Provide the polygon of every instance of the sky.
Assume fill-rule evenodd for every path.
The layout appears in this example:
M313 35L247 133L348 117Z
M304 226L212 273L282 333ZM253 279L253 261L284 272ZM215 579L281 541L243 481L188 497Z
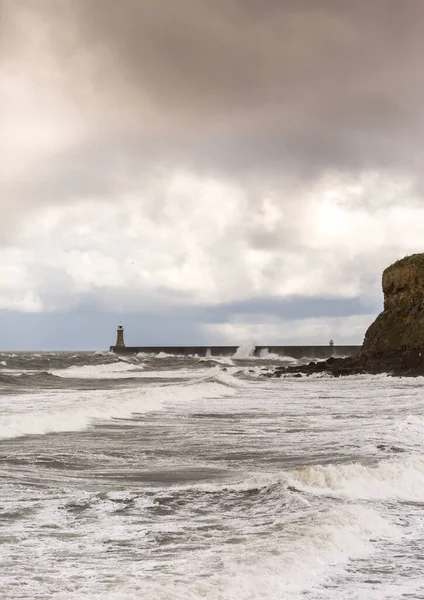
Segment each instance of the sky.
M123 321L127 344L327 344L330 338L337 344L361 344L367 327L382 309L381 271L398 257L424 250L424 1L413 0L147 0L0 0L0 349L103 349L114 343L117 323Z

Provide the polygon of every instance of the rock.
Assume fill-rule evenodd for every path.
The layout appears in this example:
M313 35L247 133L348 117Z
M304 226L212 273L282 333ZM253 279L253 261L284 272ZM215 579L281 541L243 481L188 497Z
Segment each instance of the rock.
M384 296L384 310L369 327L365 335L363 346L357 355L343 359L332 357L326 361L295 367L277 368L272 376L281 377L283 373L304 373L308 375L315 373L327 373L336 377L348 375L386 373L399 376L424 376L424 254L414 254L396 262L384 270L382 277L382 285Z
M410 369L418 368L417 367L423 363L422 357L422 353L416 349L412 348L404 352L402 357L405 368Z
M371 352L393 350L404 350L412 348L424 348L424 254L414 254L396 262L384 270L382 277L382 285L384 296L384 310L372 324L366 332L362 352Z

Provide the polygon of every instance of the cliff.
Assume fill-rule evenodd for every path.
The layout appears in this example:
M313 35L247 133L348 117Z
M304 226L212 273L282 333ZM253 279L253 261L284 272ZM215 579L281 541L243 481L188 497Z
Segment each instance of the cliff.
M280 377L286 374L300 377L304 374L325 373L335 376L371 373L372 374L385 373L401 376L424 376L424 254L415 254L399 260L384 270L382 277L382 285L384 296L384 309L367 330L362 348L355 356L341 359L331 358L324 362L295 367L279 368L267 376Z
M399 351L424 347L424 254L414 254L396 262L384 270L382 277L382 285L384 296L384 310L371 325L365 335L362 352L367 353L387 351Z

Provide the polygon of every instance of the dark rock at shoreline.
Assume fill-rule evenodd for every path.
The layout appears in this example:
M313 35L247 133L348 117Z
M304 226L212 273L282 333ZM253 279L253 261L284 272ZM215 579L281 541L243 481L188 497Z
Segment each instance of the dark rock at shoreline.
M361 352L352 357L340 358L331 358L326 361L318 363L311 363L301 366L277 367L274 372L267 375L270 377L292 376L297 377L302 374L306 375L310 375L318 373L330 375L336 377L363 374L378 374L385 373L397 376L424 376L424 347L419 349L400 351L390 351L370 353L365 353Z
M362 348L355 356L344 358L331 358L324 362L314 362L301 366L278 367L273 373L267 375L271 377L280 377L284 375L298 376L300 374L326 373L336 377L349 375L386 373L397 376L424 376L424 254L415 254L401 259L384 270L382 277L382 285L384 296L384 309L367 330Z

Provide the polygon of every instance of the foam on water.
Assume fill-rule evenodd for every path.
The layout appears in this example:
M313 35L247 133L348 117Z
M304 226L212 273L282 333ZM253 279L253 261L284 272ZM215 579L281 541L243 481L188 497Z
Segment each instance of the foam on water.
M32 597L69 598L142 598L148 600L190 600L211 599L273 600L277 598L300 598L314 586L319 586L332 572L342 573L350 560L365 558L376 552L376 541L400 539L399 529L370 507L344 504L325 508L304 506L296 494L289 495L282 484L259 474L250 479L250 487L227 484L193 487L189 502L185 501L187 489L176 488L159 492L154 498L129 490L112 489L102 494L80 491L43 500L42 494L29 494L25 504L35 514L29 526L19 520L8 531L25 543L26 552L38 569L31 574ZM49 564L64 553L73 559L62 573L60 586L50 575ZM168 502L173 497L187 512L163 514L160 519L151 518L155 510ZM248 490L255 491L259 487L261 493L253 505L243 505ZM3 554L6 564L15 551L14 543L6 543ZM28 577L27 563L21 563L15 576ZM155 548L155 539L169 539L163 550ZM9 511L14 509L16 501L12 494L6 504ZM55 536L45 539L53 523Z
M258 358L267 360L290 362L297 362L295 358L288 356L281 356L275 353L270 353L268 348L263 348L260 352L260 353Z
M139 372L143 369L143 365L139 363L135 365L131 363L123 361L118 361L120 362L93 365L71 366L65 369L50 370L50 374L64 378L81 378L85 379L92 378L115 378L136 377L142 374Z
M198 373L196 377L191 380L188 384L191 385L197 384L199 380L203 382L215 382L229 387L238 388L248 387L249 384L245 381L234 376L245 372L245 370L234 367L224 372L219 366L214 367L205 372Z
M228 366L234 366L234 361L229 357L209 356L211 355L204 357L203 357L199 359L199 363L204 362L220 364Z
M293 357L281 355L269 352L269 348L262 348L257 356L256 353L256 346L252 343L247 344L239 347L232 357L234 359L239 360L252 361L281 362L293 364L302 364L306 362L310 362L312 360L317 361L320 359L310 358L305 358L297 359ZM217 359L212 356L213 361Z
M193 358L197 359L199 358L197 354L172 354L162 351L158 353L154 352L139 352L134 356L137 358L146 359L146 358L163 360L164 359L193 359Z
M184 378L196 380L197 379L209 378L217 374L225 373L219 365L224 365L229 373L234 373L241 372L243 369L236 367L231 359L222 358L217 360L213 359L201 359L196 362L200 365L203 362L213 362L214 368L209 365L194 371L193 367L187 366L177 368L157 370L150 368L146 368L146 363L137 362L115 362L103 364L75 366L71 366L66 368L50 370L49 373L55 376L63 378L80 379L125 379L129 378L152 379L180 379Z
M233 356L234 359L245 359L253 357L255 352L256 348L255 344L251 342L240 346L236 351Z
M335 465L321 465L311 466L292 472L289 478L289 483L301 489L313 492L334 494L354 499L392 499L424 502L424 456L407 456L383 460L374 466L369 466L358 463Z
M127 563L122 566L119 589L91 591L90 598L161 600L199 600L203 598L210 600L242 599L251 600L273 600L281 598L302 598L305 591L318 584L335 568L342 570L350 559L363 558L373 553L375 537L388 538L397 536L397 530L370 508L342 506L324 512L311 512L307 522L294 520L285 524L284 534L264 537L247 537L232 544L220 544L218 540L214 547L193 553L183 561L168 565L175 574L169 575L154 568L154 562L144 565L155 575L141 579L137 563ZM107 540L122 540L136 539L130 529L123 530L114 523L114 513L117 507L110 498L97 505L97 514L107 522ZM208 564L216 563L215 572L203 577L198 576ZM80 565L80 574L86 579L94 565ZM94 548L102 549L102 538L98 534L92 541ZM179 529L178 525L173 528L167 523L168 535L178 535ZM138 536L141 543L147 538L139 531ZM55 593L54 598L74 597L59 594ZM97 578L107 575L104 571L97 574ZM141 505L141 510L148 507Z
M312 378L271 380L258 378L260 367L213 360L174 363L142 357L142 367L133 356L127 363L97 356L84 366L77 355L57 364L72 367L53 370L68 385L71 378L91 380L84 389L37 390L44 380L36 380L32 392L4 394L0 406L2 557L0 595L8 598L125 600L299 600L306 597L315 600L371 600L419 596L422 585L424 474L424 412L422 381L363 376L337 380ZM123 378L136 371L136 381L108 382L101 379ZM39 434L64 432L47 438Z
M0 439L7 439L29 435L40 435L55 432L80 431L90 426L97 420L105 420L130 418L135 414L161 410L172 404L210 398L225 397L235 392L229 381L221 382L216 379L187 386L179 385L151 386L143 390L138 388L121 390L118 395L115 391L85 391L83 395L79 392L68 391L44 392L42 396L38 394L4 396L0 414Z

